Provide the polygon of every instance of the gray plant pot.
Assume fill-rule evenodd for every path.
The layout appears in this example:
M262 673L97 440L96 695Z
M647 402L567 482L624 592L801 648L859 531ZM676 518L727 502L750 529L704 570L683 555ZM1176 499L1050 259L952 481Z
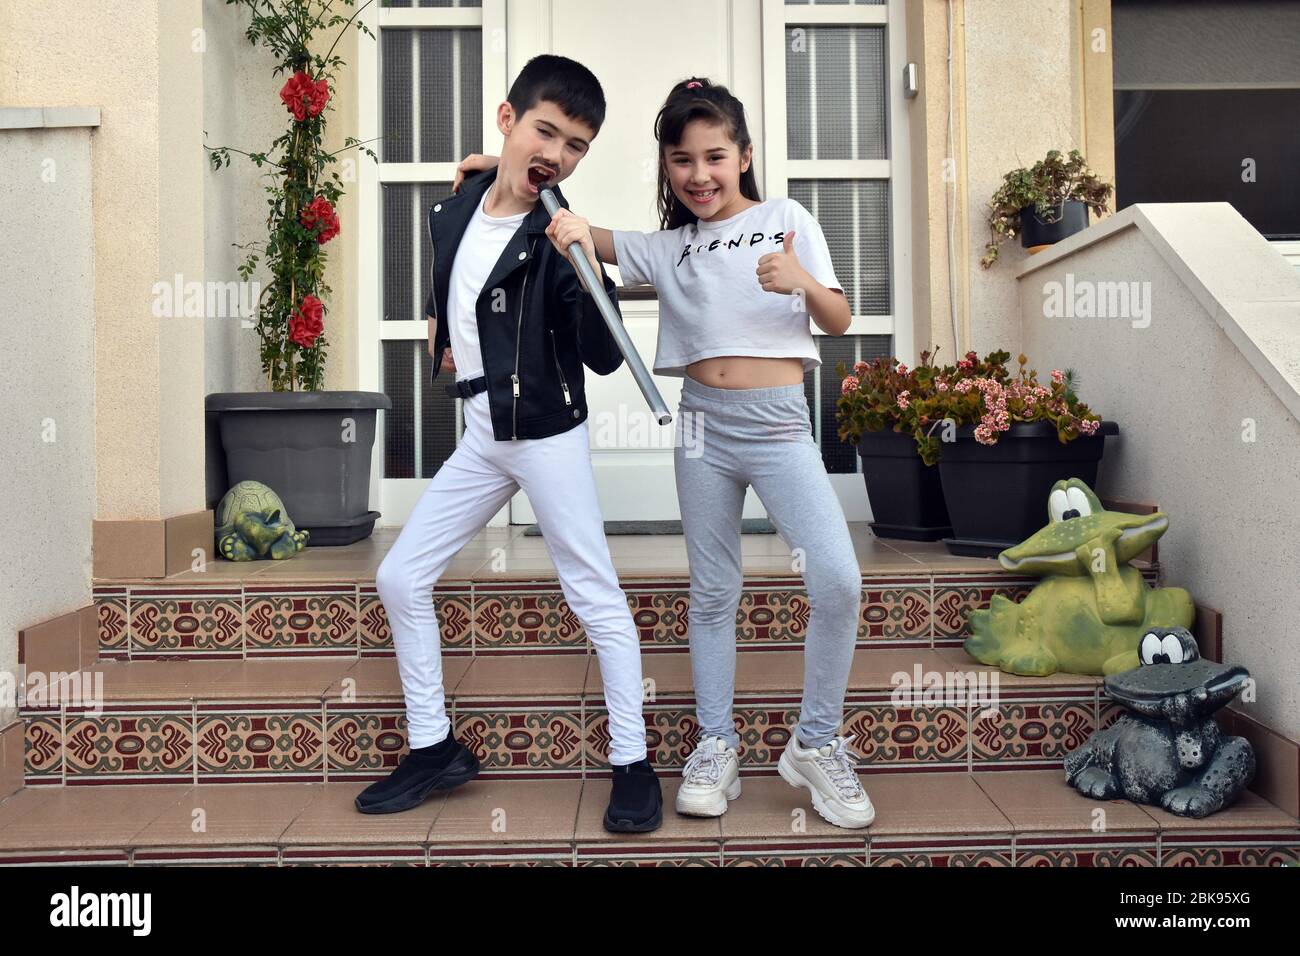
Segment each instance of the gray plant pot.
M259 481L275 490L296 527L310 531L309 547L346 545L370 536L379 513L368 509L372 450L376 433L377 409L391 409L391 400L385 393L353 391L307 391L303 392L246 392L208 394L205 408L216 421L225 462L224 484L227 489L244 480Z

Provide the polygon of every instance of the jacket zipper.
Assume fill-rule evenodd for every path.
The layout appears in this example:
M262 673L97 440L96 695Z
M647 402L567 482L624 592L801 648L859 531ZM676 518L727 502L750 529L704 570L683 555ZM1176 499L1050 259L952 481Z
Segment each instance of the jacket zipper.
M571 404L570 394L558 359L558 355L554 333L554 329L550 329L550 334L552 341L553 354L557 371L559 376L564 396L566 406Z
M427 224L430 238L431 263L430 268L430 277L435 324L435 339L439 322L437 306L436 277L436 251L431 216ZM435 363L432 376L436 377L440 371L441 359L445 347L438 350L438 354L434 358Z
M527 284L534 248L537 240L533 238L529 248L529 265L526 269L521 291L517 325L515 370L511 377L513 385L512 418L512 439L517 439L517 403L521 393L521 386L519 374L520 351L523 315Z

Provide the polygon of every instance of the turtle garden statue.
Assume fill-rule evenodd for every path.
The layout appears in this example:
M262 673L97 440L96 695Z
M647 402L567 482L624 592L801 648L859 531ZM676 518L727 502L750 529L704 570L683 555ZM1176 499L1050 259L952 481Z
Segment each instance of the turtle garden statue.
M217 553L229 560L242 561L265 559L281 560L292 557L305 548L310 532L297 530L289 517L279 496L271 488L259 482L246 480L238 483L225 494L218 506L215 517L216 522L215 539Z
M1066 755L1064 763L1068 782L1083 794L1096 799L1124 798L1140 803L1159 806L1176 815L1201 818L1230 804L1252 781L1256 766L1252 747L1244 737L1224 736L1213 715L1235 697L1250 680L1247 670L1202 659L1191 633L1184 628L1153 628L1143 635L1138 646L1140 667L1105 677L1105 692L1127 710L1113 725L1093 733L1080 747Z
M1082 481L1074 478L1054 484L1048 500L1049 524L1022 543L1000 553L999 562L1006 570L1044 577L1019 604L996 594L988 608L971 611L969 618L971 636L963 643L967 652L978 661L1018 675L1047 676L1059 671L1091 675L1108 675L1138 667L1137 643L1152 628L1191 627L1195 609L1189 592L1180 588L1151 589L1128 561L1145 550L1168 530L1168 517L1160 512L1144 515L1105 511L1094 492Z

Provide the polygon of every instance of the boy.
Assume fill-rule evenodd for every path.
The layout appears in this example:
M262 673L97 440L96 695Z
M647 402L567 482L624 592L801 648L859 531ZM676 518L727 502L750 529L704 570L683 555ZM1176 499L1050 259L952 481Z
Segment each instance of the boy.
M408 715L410 752L388 778L367 788L355 800L360 812L385 813L411 809L436 789L454 788L478 775L479 761L451 734L442 682L439 637L431 590L452 558L521 487L529 495L566 598L596 648L609 715L613 788L603 824L613 832L644 832L661 825L661 786L646 756L638 634L609 556L590 460L583 364L606 376L624 360L593 300L547 231L552 220L539 200L539 186L561 182L573 172L603 123L606 103L599 82L584 66L566 58L544 54L526 63L497 114L504 141L499 167L466 179L459 193L433 206L428 217L434 262L427 314L436 328L431 346L435 368L447 367L458 379L448 392L464 397L465 431L461 443L430 482L376 574L376 586L390 621ZM589 255L611 299L615 287L593 255ZM456 359L442 362L448 345Z

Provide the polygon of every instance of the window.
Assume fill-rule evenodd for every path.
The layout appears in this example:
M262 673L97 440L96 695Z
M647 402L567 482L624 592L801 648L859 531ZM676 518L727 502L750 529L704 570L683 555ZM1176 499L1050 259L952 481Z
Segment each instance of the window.
M851 307L852 325L845 337L815 335L823 365L805 377L812 429L829 473L852 473L861 469L856 450L839 439L836 412L840 381L835 368L895 353L910 354L910 320L900 321L900 306L910 299L908 280L895 253L908 240L893 212L905 201L900 175L905 168L906 139L899 127L890 63L902 58L902 31L890 25L902 22L902 4L875 0L764 0L764 63L782 65L780 75L766 66L767 196L785 195L801 203L822 225L837 275Z
M1115 149L1117 209L1141 202L1228 202L1263 235L1271 239L1300 239L1300 124L1300 3L1251 0L1236 2L1175 2L1171 0L1113 0Z
M383 137L375 147L379 166L367 157L360 161L362 209L375 209L374 220L362 225L363 262L369 252L373 268L362 267L362 385L388 393L394 406L384 416L382 479L419 481L433 476L455 449L460 429L457 400L446 395L447 375L434 385L425 311L432 255L426 221L430 206L449 195L455 164L468 152L481 152L488 121L484 103L494 106L505 96L504 56L483 39L505 25L503 0L383 0L363 15L377 42L361 42L357 66L364 78L360 94L374 106L358 110L362 120L375 122L362 138Z

